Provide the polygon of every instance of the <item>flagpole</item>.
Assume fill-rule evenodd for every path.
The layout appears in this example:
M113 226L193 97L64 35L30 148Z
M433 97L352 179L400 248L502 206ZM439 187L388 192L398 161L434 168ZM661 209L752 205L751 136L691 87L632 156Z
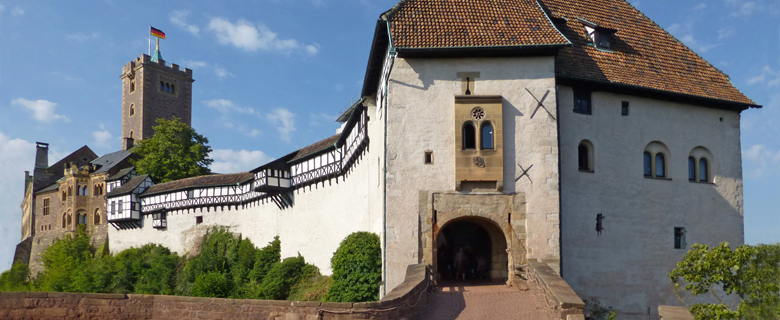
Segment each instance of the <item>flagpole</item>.
M150 26L149 38L148 43L148 55L151 56L151 24Z

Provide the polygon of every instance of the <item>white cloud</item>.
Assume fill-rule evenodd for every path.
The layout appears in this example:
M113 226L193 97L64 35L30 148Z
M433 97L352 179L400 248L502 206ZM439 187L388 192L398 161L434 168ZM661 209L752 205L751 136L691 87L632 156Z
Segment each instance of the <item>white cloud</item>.
M234 77L234 75L226 69L216 64L212 65L206 62L202 61L184 60L185 63L188 67L193 68L211 69L218 78L222 80L228 77Z
M65 39L78 42L86 42L90 40L96 39L100 37L100 34L96 32L88 33L84 33L78 32L76 33L67 35Z
M4 11L5 7L1 4L0 5L0 12Z
M731 8L731 17L741 17L745 18L750 16L754 13L760 11L761 7L758 3L754 1L734 0L725 0L726 4Z
M746 82L751 85L757 84L764 85L769 87L780 86L780 70L774 71L770 66L766 65L762 68L761 74L751 78Z
M210 168L213 172L220 173L230 173L247 171L256 168L273 160L273 159L261 151L256 151L221 149L216 149L212 151L211 156L214 160Z
M199 35L200 28L195 25L187 24L186 19L191 12L187 10L176 10L170 13L169 18L170 22L179 27L194 35Z
M295 119L296 115L288 110L283 108L277 108L270 113L265 116L271 122L277 125L277 130L280 135L281 140L289 143L291 140L291 134L296 130L295 123Z
M21 241L21 210L19 206L23 198L24 184L24 170L33 170L35 151L35 144L21 139L10 139L0 131L0 167L4 168L0 172L0 218L3 222L0 227L0 271L10 268L16 244Z
M17 6L10 10L11 15L15 16L19 16L24 15L25 11L25 10Z
M674 23L666 30L673 35L687 46L696 52L705 53L721 44L707 44L703 43L696 38L695 38L693 30L693 23L688 22L684 25Z
M317 54L318 50L316 45L308 45L302 44L293 39L280 39L275 32L271 31L267 26L260 24L256 26L252 23L243 19L238 20L235 24L223 18L213 18L208 25L208 29L212 31L216 36L219 43L225 45L231 45L244 50L253 52L258 50L271 51L288 52L296 50L301 50L311 55Z
M229 113L248 114L252 115L256 114L255 110L249 107L244 108L236 105L230 100L224 99L214 99L212 100L208 100L204 102L207 106L223 113Z
M703 10L707 8L707 5L704 3L700 3L692 9L695 11L699 11Z
M68 117L54 113L58 103L51 102L46 100L37 100L33 101L22 98L17 98L11 101L12 105L22 106L32 112L35 119L42 122L50 123L55 120L61 120L67 122L71 120Z
M745 160L743 165L745 168L746 176L751 179L759 179L767 177L780 165L780 151L777 152L769 150L766 146L759 144L752 146L743 152L743 159Z
M100 122L100 130L92 132L94 140L96 146L103 148L110 148L113 136L107 129L106 131L104 124Z
M734 27L722 27L724 28L720 28L718 32L718 40L721 40L729 37L734 35L736 33L736 29L735 31Z

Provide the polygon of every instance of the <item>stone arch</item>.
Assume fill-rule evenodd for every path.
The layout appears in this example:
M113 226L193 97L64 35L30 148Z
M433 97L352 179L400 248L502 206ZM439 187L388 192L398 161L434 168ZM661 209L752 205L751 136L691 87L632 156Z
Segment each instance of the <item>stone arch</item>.
M442 279L454 279L454 257L461 249L467 257L465 276L467 280L506 280L508 275L508 253L507 236L495 222L487 218L472 216L464 216L447 221L439 230L436 235L437 259L437 271Z

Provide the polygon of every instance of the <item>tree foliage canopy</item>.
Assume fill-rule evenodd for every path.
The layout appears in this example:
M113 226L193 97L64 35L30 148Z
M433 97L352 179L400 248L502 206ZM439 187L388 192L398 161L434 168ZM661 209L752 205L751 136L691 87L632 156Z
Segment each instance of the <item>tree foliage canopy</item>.
M333 283L328 293L328 300L339 302L354 302L377 301L379 297L379 285L381 281L381 247L378 235L368 232L355 232L346 237L340 244L331 261L331 267L333 271Z
M212 149L208 144L208 139L176 118L169 120L160 118L155 121L159 124L153 127L155 134L149 139L141 140L139 144L130 150L141 157L133 163L140 174L148 174L157 182L166 182L210 173L209 165L214 161L209 156Z
M668 275L678 291L683 284L685 289L695 296L711 294L718 303L698 303L688 306L696 319L780 319L780 244L773 245L741 246L732 251L726 242L712 248L701 244L695 244L685 256ZM735 294L742 300L736 309L724 302L720 294Z

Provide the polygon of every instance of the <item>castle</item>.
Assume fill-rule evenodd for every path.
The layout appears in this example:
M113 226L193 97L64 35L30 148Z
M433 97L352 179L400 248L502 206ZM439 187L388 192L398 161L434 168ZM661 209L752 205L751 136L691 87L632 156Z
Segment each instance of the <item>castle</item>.
M22 261L26 254L33 270L40 267L39 254L48 243L82 223L114 252L148 243L159 243L181 254L190 251L209 226L224 225L261 245L279 235L284 257L300 254L328 274L331 255L345 236L356 231L376 232L382 238L384 291L401 284L407 264L428 262L440 277L447 277L446 262L452 251L462 247L488 262L487 278L505 281L521 280L527 260L547 262L584 299L596 298L620 311L624 318L644 318L660 304L678 304L665 275L685 253L689 243L743 243L743 200L739 119L741 112L758 106L733 86L726 76L623 0L540 0L484 1L405 0L381 15L376 24L360 99L337 119L342 124L337 134L243 173L215 174L159 184L133 170L127 150L136 140L150 137L154 118L177 116L190 123L192 71L144 55L123 67L122 150L99 158L85 146L49 167L44 143L39 143L33 177L28 175L23 211L23 240L16 251Z

